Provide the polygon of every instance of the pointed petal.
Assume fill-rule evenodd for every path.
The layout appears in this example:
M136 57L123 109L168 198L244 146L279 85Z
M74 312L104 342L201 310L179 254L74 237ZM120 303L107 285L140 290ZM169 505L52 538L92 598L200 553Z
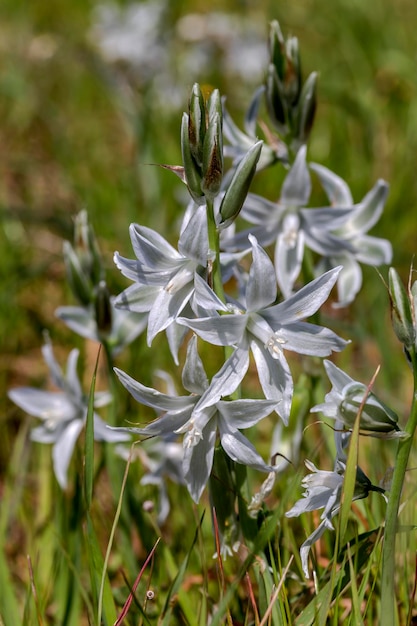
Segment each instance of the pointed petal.
M341 392L345 386L354 382L354 380L342 370L329 360L325 359L323 362L327 375L332 385L336 391Z
M52 453L54 471L58 482L62 489L67 488L67 472L76 441L82 429L84 424L83 420L74 420L63 430L61 435L54 445Z
M197 336L193 335L188 344L187 349L186 361L185 362L182 374L182 382L185 389L191 393L202 395L208 387L208 379L202 362L197 350Z
M326 193L326 194L332 205L342 207L352 207L353 203L353 199L349 188L347 184L343 179L327 168L321 165L314 163L310 163L310 168L318 175L320 182Z
M251 467L259 471L270 472L274 470L273 466L267 465L247 438L238 431L233 432L228 429L226 424L222 419L219 423L220 437L222 446L227 455L235 462Z
M247 345L242 345L235 349L231 356L228 358L222 367L212 379L210 386L200 399L195 409L200 411L207 407L214 405L223 397L230 395L235 391L245 375L249 366L249 357Z
M302 354L314 356L328 356L334 351L338 352L342 350L347 346L349 342L344 340L327 328L304 322L294 322L296 323L286 325L279 331L280 335L284 340L283 349L290 350Z
M151 345L153 338L160 332L168 327L181 313L187 303L190 299L193 293L193 283L187 283L177 291L173 292L162 290L157 297L149 313L147 337L148 345Z
M225 421L231 431L248 428L254 425L264 418L271 414L275 409L278 403L274 400L250 399L243 399L231 401L218 401L216 405L221 416Z
M201 266L206 267L207 263L208 249L208 233L207 226L206 205L197 207L192 215L186 227L182 232L178 244L178 249L183 256L195 261Z
M62 390L65 390L66 385L63 373L61 368L55 358L52 345L48 340L42 347L42 354L45 361L48 367L50 376L52 381L54 385Z
M357 244L358 251L355 256L358 261L362 263L374 266L378 266L384 264L390 264L392 260L392 245L388 240L364 235L359 240Z
M244 334L247 322L247 314L229 314L226 315L201 318L193 320L181 317L177 318L177 323L182 324L193 330L198 335L206 341L215 345L231 345L240 343Z
M338 297L338 302L333 304L334 308L344 307L353 302L362 285L362 271L360 266L353 256L347 253L346 255L340 256L335 259L335 262L342 263L343 267L338 277L337 285Z
M203 430L203 437L197 445L185 449L184 453L183 468L185 481L190 494L194 501L198 503L210 475L213 463L214 449L216 438L216 429L210 421Z
M97 325L93 316L92 310L90 308L86 308L73 306L64 306L56 308L55 312L55 316L62 321L72 330L76 333L85 338L97 341Z
M178 366L179 364L178 354L179 350L188 331L188 330L185 326L181 326L174 320L165 330L171 354L175 364Z
M142 285L134 283L117 296L115 300L115 306L139 313L145 313L149 312L163 287Z
M300 272L304 253L304 233L296 230L289 246L288 233L282 232L278 237L275 249L275 258L274 258L276 274L279 286L284 297L286 298L290 297L293 290L294 284Z
M77 370L77 366L79 354L79 350L73 349L68 355L66 371L66 388L68 392L74 401L80 401L83 396L81 385L78 377Z
M365 233L373 227L378 221L382 213L389 189L388 185L384 180L380 179L357 206L353 212L350 220L344 225L343 230L351 237Z
M309 200L311 191L311 181L310 176L306 162L306 146L304 145L299 150L296 158L291 168L284 181L282 188L280 201L287 206L301 207L307 204Z
M174 260L181 258L181 255L157 232L149 228L135 224L131 224L129 230L133 248L136 256L140 263L154 270L162 270L171 268Z
M320 276L306 285L293 295L284 301L276 305L263 310L261 314L274 330L277 325L284 325L289 322L293 322L298 319L303 319L309 317L314 314L327 299L335 283L342 268L340 266L331 270Z
M253 261L250 270L248 283L246 293L246 302L248 312L257 311L262 308L266 307L275 301L277 294L277 286L274 266L266 253L259 245L256 239L253 235L249 235L249 240L252 246L252 251Z
M146 387L118 368L113 368L120 381L133 397L140 403L153 408L159 411L168 411L172 413L178 413L188 408L191 410L196 402L196 398L191 396L171 396L160 392L152 388Z
M287 362L283 353L281 352L277 354L277 358L273 359L269 352L257 341L251 341L251 348L255 361L261 386L267 399L274 400L278 403L275 409L276 413L280 416L285 424L288 424L293 393L293 382L290 370Z
M131 440L131 436L126 432L119 431L111 429L108 426L96 413L94 416L94 439L97 441L105 441L111 443L122 442Z
M267 224L278 224L284 212L284 207L263 197L256 194L249 193L245 201L240 214L243 219L253 224L264 226Z
M66 394L61 392L50 392L28 387L20 387L8 391L9 398L18 406L30 415L46 420L63 421L67 421L73 419L77 411L73 404L69 400Z
M194 311L205 311L204 316L205 318L208 312L227 311L227 307L218 297L203 278L197 273L194 274L194 286L195 288L192 307Z

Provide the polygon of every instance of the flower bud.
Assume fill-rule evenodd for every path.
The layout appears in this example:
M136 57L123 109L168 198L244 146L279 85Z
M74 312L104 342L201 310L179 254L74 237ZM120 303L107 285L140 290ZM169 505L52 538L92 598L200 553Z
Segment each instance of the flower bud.
M181 129L181 148L184 170L185 180L189 191L194 201L200 204L204 204L205 200L201 187L201 173L193 157L190 144L189 133L189 116L185 113L183 113Z
M231 181L226 191L221 203L219 212L221 217L220 228L226 228L237 218L245 200L252 180L256 171L256 167L262 150L263 142L259 141L253 145L242 159L235 171Z
M367 388L364 384L357 382L353 382L345 387L339 409L340 418L347 428L353 428L356 418L361 407L360 424L361 431L366 431L372 434L380 433L391 434L391 436L401 436L401 431L397 425L398 419L396 413L380 400L376 396L373 392L369 392Z
M81 268L93 285L97 284L103 278L103 269L97 241L92 227L88 220L88 212L84 210L79 212L75 219L74 232L74 250L80 262Z
M270 64L267 71L265 95L268 114L273 124L279 132L285 135L288 131L287 123L288 117L287 104L285 99L283 86L275 65Z
M98 285L95 291L95 301L94 299L95 316L98 332L100 336L106 336L110 334L112 329L112 309L110 301L110 295L105 281L103 279Z
M93 296L92 286L82 267L79 259L72 246L68 241L64 241L63 246L63 254L67 277L67 281L74 296L82 305L87 306L91 303Z
M270 60L273 65L276 69L277 73L280 78L283 78L284 74L285 60L285 42L278 21L275 20L271 22L269 38Z
M304 143L307 141L310 134L314 119L317 103L317 97L316 93L317 87L317 72L312 72L307 79L303 86L298 104L297 137L300 143Z
M301 68L299 50L298 39L295 37L289 37L286 42L285 48L286 54L286 58L285 71L283 79L285 95L287 100L290 105L296 105L299 99L301 90Z
M189 111L188 132L190 151L198 167L202 168L203 148L204 139L206 128L206 108L204 98L199 85L196 83L193 87L189 104Z
M218 193L220 189L223 175L223 150L222 123L220 114L216 110L209 122L204 141L203 152L203 175L201 188L207 198L212 201Z
M404 344L405 348L409 351L415 344L415 329L413 319L412 305L409 297L398 274L395 269L390 267L388 277L388 287L391 306L391 318L394 331L400 342Z

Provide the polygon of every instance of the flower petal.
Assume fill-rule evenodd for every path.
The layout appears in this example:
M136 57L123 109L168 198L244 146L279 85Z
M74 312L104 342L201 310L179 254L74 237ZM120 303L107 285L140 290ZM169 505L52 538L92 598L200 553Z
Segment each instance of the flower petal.
M188 344L187 349L186 361L185 362L182 374L182 382L185 389L191 393L202 395L209 386L207 376L202 362L197 350L197 336L193 335Z
M67 488L67 474L68 468L76 441L84 425L84 420L72 420L62 432L60 437L54 444L52 453L54 470L58 482L62 489Z
M303 287L297 292L284 301L276 305L263 310L260 314L263 316L273 329L277 327L277 325L282 326L300 319L304 319L314 314L327 299L335 283L342 268L339 266L331 270L320 276Z
M311 191L311 181L306 162L306 146L304 145L298 151L295 161L286 177L282 186L280 201L287 206L300 207L307 204L309 200Z
M265 251L259 245L256 239L253 235L249 235L249 240L252 246L252 250L253 262L250 269L248 283L246 293L246 302L248 312L256 311L269 305L275 301L277 294L277 286L274 266Z
M281 417L285 424L288 424L289 417L293 393L293 381L288 364L283 353L279 351L277 358L273 358L268 351L258 341L254 340L251 343L251 348L256 364L260 383L266 398L269 400L274 400L278 403L275 409L276 413Z
M185 449L183 462L184 478L190 494L194 501L198 503L210 475L213 463L215 440L216 442L216 424L210 421L203 430L202 437L197 445Z

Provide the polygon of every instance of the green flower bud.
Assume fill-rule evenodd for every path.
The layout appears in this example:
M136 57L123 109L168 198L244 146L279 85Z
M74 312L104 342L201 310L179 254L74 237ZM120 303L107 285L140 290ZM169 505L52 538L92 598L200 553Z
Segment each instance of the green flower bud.
M204 138L206 130L206 108L203 95L199 86L196 82L193 87L189 104L189 111L188 134L191 153L198 167L202 168L203 150Z
M185 180L189 191L194 201L200 204L205 204L205 199L201 187L201 173L193 157L190 144L189 135L189 116L185 113L183 113L181 129L181 148L184 170Z
M286 53L286 60L285 71L283 79L284 89L285 95L287 100L290 105L296 105L300 96L302 80L301 75L301 68L299 50L298 39L295 37L291 37L287 39L285 47Z
M104 273L100 254L97 241L92 227L88 220L88 212L84 210L79 212L75 219L74 232L74 249L83 271L93 285L97 284L102 278Z
M220 114L216 111L210 119L204 141L203 154L203 175L201 188L207 198L212 201L218 193L220 189L223 175L223 149L222 122Z
M93 298L93 290L92 285L81 264L79 257L75 252L70 242L64 240L63 247L63 254L68 283L74 296L82 305L87 306L90 304Z
M391 316L393 328L396 335L400 342L409 350L414 347L416 338L412 307L413 306L400 278L395 269L390 267L388 277L388 287L391 306Z
M266 100L267 111L272 123L281 134L287 134L288 130L287 122L288 120L288 109L284 93L284 89L280 78L278 75L275 65L270 64L267 71L265 96Z
M310 134L314 119L317 103L317 80L318 76L317 72L312 72L306 81L303 86L298 104L297 130L296 135L298 140L301 144L306 143Z
M278 21L274 20L270 26L269 43L271 64L276 68L277 75L282 79L284 78L285 61L285 42Z
M256 171L256 167L262 150L263 142L259 141L253 145L242 159L236 169L220 205L220 213L221 219L220 228L225 228L231 224L238 216L245 200L252 180Z
M340 417L347 428L353 428L356 417L365 398L360 418L360 427L361 431L367 431L371 434L379 433L396 437L401 436L402 432L397 424L398 420L396 413L380 400L373 393L368 391L367 387L363 384L358 382L353 382L345 387L342 400L339 407Z
M214 89L211 93L207 103L208 119L208 126L217 114L219 117L221 130L223 126L223 112L221 99L219 89Z
M95 298L94 303L96 324L99 335L105 337L111 333L112 327L112 309L110 301L110 295L105 281L100 281L95 291Z

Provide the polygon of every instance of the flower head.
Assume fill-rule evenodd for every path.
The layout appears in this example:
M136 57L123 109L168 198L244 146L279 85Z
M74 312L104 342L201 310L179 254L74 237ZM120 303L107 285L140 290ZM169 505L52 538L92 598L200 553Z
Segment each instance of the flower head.
M348 429L352 429L359 411L361 411L360 418L360 427L361 431L373 436L383 438L393 438L404 437L405 433L398 427L398 416L371 391L363 384L355 381L331 362L325 359L324 364L328 376L333 386L331 391L325 397L325 402L312 408L310 412L320 412L327 417L334 419Z
M67 487L67 473L69 464L76 441L85 423L88 409L88 398L82 391L76 370L79 351L74 349L70 352L67 363L66 373L64 374L54 356L51 343L47 342L42 349L43 355L49 369L51 380L60 391L45 391L29 387L21 387L10 390L7 395L14 403L29 414L41 419L43 423L31 431L31 439L38 442L54 444L52 453L54 471L58 482L63 490ZM105 424L98 415L94 412L94 436L97 441L117 442L129 440L129 436L125 433L119 433L108 430ZM94 399L94 406L99 407L108 404L111 400L111 395L107 392L96 392Z
M327 356L333 351L340 351L348 344L329 329L302 321L315 313L327 298L336 280L341 268L336 268L311 282L285 301L275 305L277 294L277 286L274 268L269 258L254 236L250 235L253 259L247 283L245 309L238 304L224 305L201 279L196 276L195 285L201 302L205 302L210 316L196 319L181 317L176 321L190 328L205 340L216 345L235 346L234 352L224 367L232 370L239 384L246 372L249 363L248 354L250 349L254 357L261 385L267 399L275 400L278 404L276 410L286 424L288 420L293 390L293 380L283 351L288 350L307 355L320 356ZM228 314L218 315L216 309ZM217 391L220 395L221 389L220 385Z
M191 395L180 396L165 394L141 384L119 369L114 370L122 383L138 402L151 407L164 414L143 428L125 428L116 430L125 430L145 436L157 436L166 437L174 433L183 435L183 474L188 489L194 501L198 502L210 475L217 435L226 454L233 460L262 471L273 471L272 467L266 464L246 437L241 434L239 430L252 426L272 412L276 405L275 401L246 399L231 401L222 401L217 392L218 386L222 388L222 396L228 396L235 390L239 381L229 373L228 369L222 368L209 384L203 365L197 351L196 335L189 342L183 373L183 387L189 391Z

